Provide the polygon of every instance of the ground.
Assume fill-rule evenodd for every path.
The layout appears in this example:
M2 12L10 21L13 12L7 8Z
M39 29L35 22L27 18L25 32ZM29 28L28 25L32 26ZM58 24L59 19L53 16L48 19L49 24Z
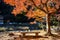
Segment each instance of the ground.
M9 32L0 32L0 40L14 40L14 39L15 37L19 38L20 32L18 31L11 31ZM30 39L26 38L21 39L22 40L60 40L60 38L59 33L57 37L57 35L47 36L43 35L47 33L43 31L39 31L42 33L39 34L43 36L44 37L34 38L28 38ZM15 36L10 36L8 34L12 32L16 34ZM19 40L19 39L15 39L15 40ZM56 34L58 33L53 33ZM33 31L34 31L34 30L33 29Z

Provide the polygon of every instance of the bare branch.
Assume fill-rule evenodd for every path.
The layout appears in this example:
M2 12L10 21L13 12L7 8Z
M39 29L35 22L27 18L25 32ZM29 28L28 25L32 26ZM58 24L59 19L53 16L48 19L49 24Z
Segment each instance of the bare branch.
M48 14L48 12L49 12L47 4L49 0L47 0L45 4L45 6Z
M46 2L47 4L49 0L47 0Z
M49 12L47 4L49 0L46 0L46 1L45 5L42 1L42 0L41 1L42 5L46 8L48 14L48 12Z
M40 0L42 4L45 4L50 0L46 0L46 1L47 2L43 3L43 0Z
M42 0L41 0L41 4L43 4Z

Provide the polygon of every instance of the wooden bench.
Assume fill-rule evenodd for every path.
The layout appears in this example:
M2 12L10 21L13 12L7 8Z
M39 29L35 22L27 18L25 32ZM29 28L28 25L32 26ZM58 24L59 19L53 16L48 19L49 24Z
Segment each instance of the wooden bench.
M22 35L22 40L24 40L24 37L25 39L29 40L29 39L32 39L32 38L38 38L40 32L21 32ZM29 35L29 34L32 34L32 35ZM26 34L28 34L27 36ZM34 34L34 35L33 34Z
M35 34L34 36L39 36L39 33L41 32L22 32L20 33L24 36L26 36L26 34ZM34 35L31 35L32 36ZM28 35L28 36L29 36L29 35Z
M42 38L46 38L48 37L44 37L38 34L41 32L21 32L22 35L19 35L20 40L23 40L28 39L26 40L33 39ZM28 34L33 34L32 33L36 35L30 35ZM27 34L29 35L26 35Z

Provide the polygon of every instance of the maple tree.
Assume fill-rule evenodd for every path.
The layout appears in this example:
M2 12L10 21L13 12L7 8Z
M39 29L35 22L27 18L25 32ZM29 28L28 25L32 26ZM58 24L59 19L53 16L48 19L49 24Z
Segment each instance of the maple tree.
M46 1L40 0L40 4L38 5L36 5L34 1L36 0L31 0L32 3L39 9L46 13L46 24L48 28L47 32L48 30L48 35L51 35L50 22L50 18L51 14L52 14L59 9L60 4L57 4L60 2L57 0L44 0Z
M4 2L6 2L8 4L15 6L14 10L11 12L15 14L15 15L20 13L20 12L24 10L27 14L25 15L29 17L29 19L33 17L33 18L37 16L40 17L44 12L46 15L46 24L48 28L47 29L48 34L50 35L51 34L50 23L50 18L51 14L55 14L53 13L55 12L59 9L60 5L60 1L58 0L43 0L45 1L41 0L9 0L11 1L7 0L4 0ZM35 7L40 10L41 10L42 13L42 14L41 14L38 12L40 11L36 11L34 12L33 8L34 10L34 6ZM36 14L37 14L37 15L36 16ZM37 19L38 19L38 18L37 17ZM41 19L40 18L40 20L41 20Z

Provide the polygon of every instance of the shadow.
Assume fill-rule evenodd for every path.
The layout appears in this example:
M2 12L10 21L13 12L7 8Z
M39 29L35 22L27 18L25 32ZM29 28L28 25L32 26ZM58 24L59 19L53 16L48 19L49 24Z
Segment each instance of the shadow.
M21 37L22 36L18 37L23 40L26 40L24 39L29 40L34 39L32 40L36 39L37 39L37 40L41 38L44 39L48 39L48 37L38 36L25 36Z
M45 36L49 37L50 36L56 38L60 38L60 35L52 34L48 34L50 35L45 34Z
M32 39L39 38L47 38L49 37L38 35L40 36L22 36L22 38L34 38Z
M53 34L50 36L57 38L59 38L60 40L60 36L55 34Z

